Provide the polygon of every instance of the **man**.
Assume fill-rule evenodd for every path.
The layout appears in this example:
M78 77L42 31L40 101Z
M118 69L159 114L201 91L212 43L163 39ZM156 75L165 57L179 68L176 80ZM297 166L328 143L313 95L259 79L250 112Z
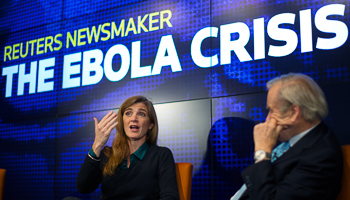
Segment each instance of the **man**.
M301 74L289 74L270 80L267 84L268 91L267 102L267 108L269 111L266 121L254 127L255 163L242 171L242 176L245 183L241 189L232 199L251 199L258 200L266 199L270 200L275 199L289 200L312 199L335 200L341 188L342 168L343 164L341 147L333 134L321 120L328 114L327 104L323 92L315 82L308 76ZM272 150L278 140L282 142L276 150ZM281 153L276 156L276 151Z

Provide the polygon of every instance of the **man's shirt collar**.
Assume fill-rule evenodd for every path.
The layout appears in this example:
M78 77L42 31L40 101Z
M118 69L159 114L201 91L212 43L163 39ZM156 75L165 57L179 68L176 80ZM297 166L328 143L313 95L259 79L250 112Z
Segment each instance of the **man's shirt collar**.
M290 147L292 147L294 145L303 137L318 125L321 123L319 123L317 124L301 133L293 137L289 140Z

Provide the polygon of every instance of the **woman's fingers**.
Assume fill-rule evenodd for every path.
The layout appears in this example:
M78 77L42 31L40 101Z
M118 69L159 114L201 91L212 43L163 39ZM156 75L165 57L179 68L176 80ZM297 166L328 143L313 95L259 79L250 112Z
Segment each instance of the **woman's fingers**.
M98 125L99 127L99 129L103 129L103 127L105 127L107 123L111 120L111 117L114 117L112 116L117 114L112 111L111 111L105 115L101 120Z
M105 131L109 133L116 127L118 123L117 120L118 116L117 115L113 116L114 117L108 119L107 122L107 124L105 126Z
M98 123L98 121L96 117L92 118L94 119L95 127L97 127Z
M100 122L95 118L94 117L95 125L95 134L98 136L105 136L109 137L110 134L114 127L115 128L117 125L117 114L112 111L109 112L109 113L104 116Z
M105 131L110 132L112 132L110 131L114 128L113 127L117 126L115 125L117 122L117 115L118 114L114 113L108 117L105 121L104 123Z

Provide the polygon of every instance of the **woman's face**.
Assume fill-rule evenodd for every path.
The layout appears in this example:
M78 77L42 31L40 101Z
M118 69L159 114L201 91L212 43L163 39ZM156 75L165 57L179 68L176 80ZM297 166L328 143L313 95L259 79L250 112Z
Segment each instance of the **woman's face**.
M154 125L151 121L148 115L148 110L146 106L142 103L136 103L127 108L124 113L123 116L124 131L131 141L138 141L140 140L144 142L146 141L146 135L149 129L151 129Z

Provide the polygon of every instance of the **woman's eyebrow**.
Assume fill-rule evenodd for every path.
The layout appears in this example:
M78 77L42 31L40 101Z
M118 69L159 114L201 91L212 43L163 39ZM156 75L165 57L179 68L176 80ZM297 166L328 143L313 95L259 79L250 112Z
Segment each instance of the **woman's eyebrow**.
M141 108L140 107L139 111L143 111L147 113L147 111L145 109Z

